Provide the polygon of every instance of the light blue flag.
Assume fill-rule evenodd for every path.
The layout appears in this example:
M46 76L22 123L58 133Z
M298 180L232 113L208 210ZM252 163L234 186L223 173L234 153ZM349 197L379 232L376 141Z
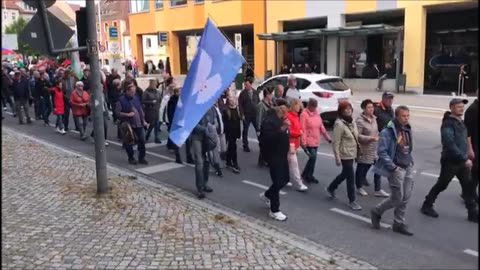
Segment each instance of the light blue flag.
M243 63L243 57L227 40L216 26L212 23L210 19L207 19L197 50L184 83L182 89L172 122L171 131L169 135L171 140L178 146L182 145L186 140L194 128L209 108L210 109L221 94L232 82Z

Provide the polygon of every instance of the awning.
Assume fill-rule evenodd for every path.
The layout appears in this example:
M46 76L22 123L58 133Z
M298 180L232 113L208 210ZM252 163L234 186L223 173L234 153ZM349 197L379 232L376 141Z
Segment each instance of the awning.
M345 27L312 29L306 30L284 32L270 33L263 33L257 35L260 40L273 40L277 41L290 40L311 39L315 39L319 38L323 36L341 36L339 37L347 36L368 35L381 34L398 33L403 31L403 26L394 26L383 24L375 24L373 25L349 26Z

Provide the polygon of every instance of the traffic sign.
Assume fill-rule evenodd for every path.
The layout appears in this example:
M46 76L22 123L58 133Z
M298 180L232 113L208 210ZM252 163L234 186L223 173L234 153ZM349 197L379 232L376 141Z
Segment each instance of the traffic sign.
M158 35L158 37L160 45L164 45L168 44L168 32L159 32Z
M43 26L42 20L40 15L38 11L28 23L20 34L18 38L19 40L28 44L35 50L44 55L52 55L48 47L48 42L46 36L46 32ZM73 30L54 15L47 10L47 17L51 28L51 32L56 34L52 35L54 48L65 48L65 46L74 34Z
M116 27L109 27L108 30L108 40L111 41L118 41L118 28Z
M23 0L27 5L36 9L40 8L38 6L38 4L41 2L38 0ZM48 8L52 6L57 1L55 0L43 0L45 3L46 8Z
M114 53L116 53L120 51L120 45L118 41L113 41L109 42L108 46L109 48L109 52Z

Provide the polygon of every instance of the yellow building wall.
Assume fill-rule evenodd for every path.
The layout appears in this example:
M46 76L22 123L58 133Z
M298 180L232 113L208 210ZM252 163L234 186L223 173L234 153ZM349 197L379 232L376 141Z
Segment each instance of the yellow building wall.
M256 38L256 34L265 32L264 21L264 1L217 1L207 0L202 4L197 4L193 1L188 1L186 6L174 7L169 7L170 1L164 0L164 9L154 10L154 1L150 1L150 8L148 12L129 14L130 26L130 34L132 37L132 55L136 56L139 61L143 61L139 41L134 36L145 34L155 34L161 31L169 32L169 41L166 47L167 54L170 58L170 62L173 75L180 75L180 63L178 37L175 32L185 30L202 30L208 16L219 27L253 24L254 34L254 51L255 73L263 76L265 69L265 57L266 49L264 43ZM143 65L139 65L139 69L143 69Z
M267 26L266 33L277 32L283 31L283 25L282 21L290 20L301 19L305 18L305 1L290 0L278 1L267 1ZM275 64L275 48L274 41L263 41L267 43L267 69L275 70L274 66ZM281 43L279 43L277 48L278 54L277 65L283 64L283 47Z

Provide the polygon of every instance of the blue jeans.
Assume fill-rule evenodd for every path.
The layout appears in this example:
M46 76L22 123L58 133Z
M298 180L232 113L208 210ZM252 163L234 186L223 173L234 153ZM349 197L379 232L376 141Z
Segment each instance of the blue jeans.
M57 115L56 122L56 127L60 129L64 129L63 116L63 114L57 114L56 117Z
M197 191L202 193L208 183L210 163L208 158L206 149L204 147L203 141L198 139L192 139L192 146L195 163L195 175Z
M306 147L306 149L309 155L309 158L302 173L302 178L303 176L304 180L310 180L314 179L314 176L313 176L315 168L316 161L317 155L317 147Z
M50 115L52 110L52 106L51 102L49 98L43 97L41 100L41 110L44 122L46 123L44 124L49 124L49 115Z
M153 129L154 133L154 137L155 141L160 141L160 136L159 138L161 131L161 123L158 121L156 121L156 122L152 124L152 122L149 126L146 133L147 142L149 137Z
M132 129L135 134L137 138L138 151L139 153L138 157L139 161L144 159L146 154L145 143L145 131L143 127L138 127L140 128L132 128ZM133 145L129 145L123 144L123 146L127 153L129 159L134 159L134 154Z

